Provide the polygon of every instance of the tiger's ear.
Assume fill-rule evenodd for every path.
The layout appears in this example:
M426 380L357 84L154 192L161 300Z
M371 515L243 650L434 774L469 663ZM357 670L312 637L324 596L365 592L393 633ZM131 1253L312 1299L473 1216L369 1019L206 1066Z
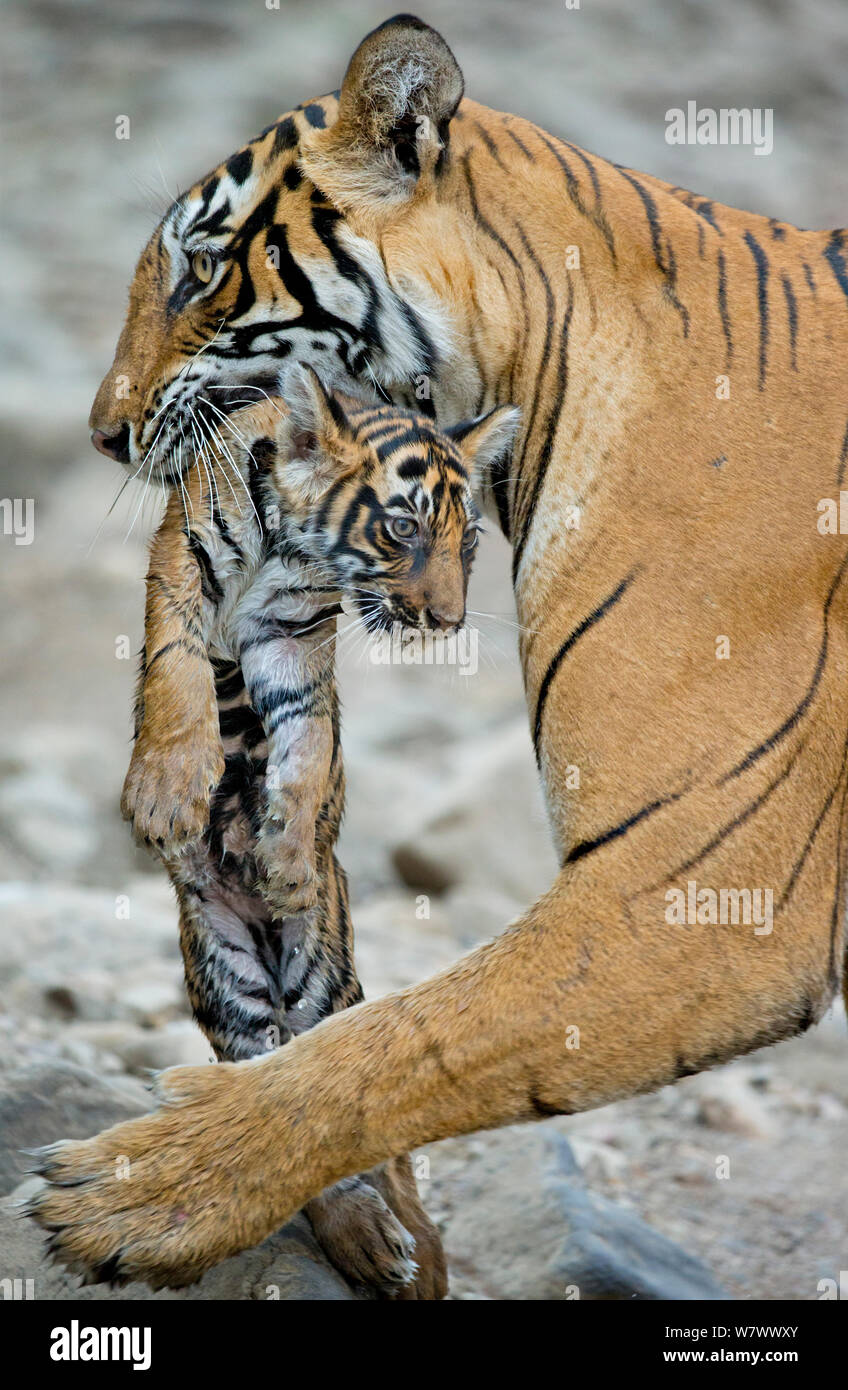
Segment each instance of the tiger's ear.
M310 131L301 140L301 165L308 176L339 208L378 218L408 201L422 176L434 170L446 146L448 126L462 96L464 84L460 68L441 35L412 15L398 15L368 34L353 55L342 83L337 122L327 129Z
M458 447L465 461L475 493L482 493L490 480L492 466L505 456L512 447L521 419L521 410L512 404L495 408L484 415L447 429L446 433Z
M275 482L294 502L309 506L319 501L336 481L353 471L356 465L352 434L343 408L335 395L327 391L314 370L309 365L297 363L285 373L280 389L289 412L279 420L277 431L278 461L275 467Z

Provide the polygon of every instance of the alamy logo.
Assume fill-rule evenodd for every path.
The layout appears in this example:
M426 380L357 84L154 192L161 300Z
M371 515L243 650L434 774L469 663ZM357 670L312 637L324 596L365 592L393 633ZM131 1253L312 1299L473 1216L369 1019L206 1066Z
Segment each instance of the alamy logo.
M832 498L823 498L818 501L817 508L819 515L817 521L817 531L823 535L848 533L848 491L841 490L838 502Z
M478 671L478 647L479 633L476 628L464 627L452 633L411 628L395 623L392 627L373 636L369 652L371 663L378 665L445 665L458 667L460 675L471 676Z
M35 1298L33 1278L7 1278L0 1279L0 1294L3 1300L31 1300Z
M0 516L2 516L2 531L5 536L12 536L16 545L31 545L34 538L34 498L7 498L0 499Z
M52 1329L50 1355L54 1361L131 1361L135 1370L148 1370L151 1364L151 1327L106 1327L80 1326L79 1320L73 1319L68 1327L57 1326Z
M840 1270L838 1280L834 1278L823 1278L818 1281L817 1288L819 1299L823 1301L834 1300L848 1300L848 1270Z
M773 108L767 108L698 108L696 100L689 100L685 111L681 108L670 108L665 115L666 126L665 139L668 144L732 145L753 145L755 155L769 155L773 149Z
M685 890L678 888L668 889L665 895L666 904L665 919L669 925L754 925L754 935L770 935L773 929L773 889L722 889L698 888L697 881L689 880Z

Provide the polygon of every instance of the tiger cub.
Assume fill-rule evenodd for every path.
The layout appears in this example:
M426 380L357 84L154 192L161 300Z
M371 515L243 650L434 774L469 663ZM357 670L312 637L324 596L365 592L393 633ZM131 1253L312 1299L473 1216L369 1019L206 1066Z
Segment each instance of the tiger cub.
M510 446L518 414L509 406L442 434L424 416L327 392L311 368L297 367L286 380L286 403L275 397L229 415L215 437L173 493L152 549L148 575L145 642L136 711L136 738L121 805L138 838L156 847L176 888L188 995L196 1018L221 1061L257 1056L363 997L354 966L346 878L333 853L342 814L344 787L334 673L334 639L343 596L372 631L394 625L450 631L464 621L466 589L480 524L471 481L484 489L487 467ZM348 1179L309 1205L313 1227L331 1259L350 1276L389 1292L412 1279L411 1245L370 1183L386 1192L386 1174L381 1170L369 1180ZM369 1214L348 1218L352 1202L377 1204L381 1239ZM403 1221L411 1229L410 1211L428 1220L408 1192ZM407 1160L401 1179L412 1183Z

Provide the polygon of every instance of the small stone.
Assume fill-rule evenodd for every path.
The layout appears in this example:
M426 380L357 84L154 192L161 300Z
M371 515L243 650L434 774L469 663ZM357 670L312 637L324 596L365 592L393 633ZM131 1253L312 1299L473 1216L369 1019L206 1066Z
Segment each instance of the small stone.
M776 1133L776 1126L760 1094L751 1087L743 1076L727 1070L706 1074L693 1080L692 1088L697 1100L696 1116L700 1123L712 1129L721 1130L753 1139L772 1139Z

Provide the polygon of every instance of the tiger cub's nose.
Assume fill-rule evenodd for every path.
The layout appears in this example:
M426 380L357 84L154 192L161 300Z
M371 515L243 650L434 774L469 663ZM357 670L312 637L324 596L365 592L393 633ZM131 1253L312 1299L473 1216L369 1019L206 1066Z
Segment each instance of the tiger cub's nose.
M464 609L452 608L437 608L430 606L426 611L427 621L431 627L444 630L457 626L464 620Z
M129 426L125 421L116 434L108 437L102 429L96 429L92 432L91 439L95 448L104 455L120 463L127 464L130 460L129 448L130 440L130 431Z

